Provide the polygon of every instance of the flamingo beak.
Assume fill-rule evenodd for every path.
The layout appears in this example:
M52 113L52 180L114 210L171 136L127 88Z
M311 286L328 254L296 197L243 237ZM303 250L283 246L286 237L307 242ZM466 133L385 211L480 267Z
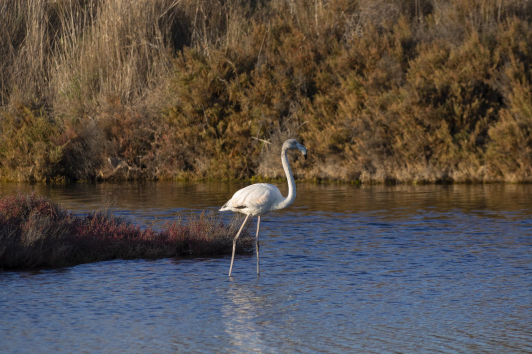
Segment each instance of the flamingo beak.
M298 148L302 153L305 158L306 160L307 158L307 151L306 147L300 144L298 144Z

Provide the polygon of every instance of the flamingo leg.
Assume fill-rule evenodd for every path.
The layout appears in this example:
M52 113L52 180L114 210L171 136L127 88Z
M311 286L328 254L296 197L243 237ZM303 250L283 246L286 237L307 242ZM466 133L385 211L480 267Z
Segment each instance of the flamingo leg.
M231 276L234 259L236 247L236 242L242 231L250 215L248 214L245 219L242 225L233 241L233 247L231 263L230 267L229 276Z
M260 219L262 217L258 216L257 228L256 239L256 245L257 263L257 275L260 275L259 256L259 237Z

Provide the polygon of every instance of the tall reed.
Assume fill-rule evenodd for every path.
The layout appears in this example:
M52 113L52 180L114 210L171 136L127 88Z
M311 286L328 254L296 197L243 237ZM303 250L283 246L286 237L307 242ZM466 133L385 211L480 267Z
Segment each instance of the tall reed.
M290 1L122 0L4 0L0 6L0 178L14 180L60 180L282 177L276 146L286 137L298 137L314 152L308 162L295 161L299 178L375 182L442 182L530 181L532 177L531 108L531 44L532 0L370 0Z

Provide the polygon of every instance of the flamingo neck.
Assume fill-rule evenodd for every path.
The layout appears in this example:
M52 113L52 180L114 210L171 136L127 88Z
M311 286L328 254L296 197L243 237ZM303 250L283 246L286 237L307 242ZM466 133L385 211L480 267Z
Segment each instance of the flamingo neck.
M295 183L287 157L287 148L283 147L281 155L282 163L288 182L288 186L289 190L287 198L282 201L276 205L275 209L282 209L287 207L291 205L294 201L296 197L296 192Z

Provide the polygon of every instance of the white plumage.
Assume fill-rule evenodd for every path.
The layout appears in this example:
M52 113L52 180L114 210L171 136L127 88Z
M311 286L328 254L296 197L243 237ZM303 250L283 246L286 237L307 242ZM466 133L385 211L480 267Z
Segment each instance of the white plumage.
M233 196L219 211L225 211L229 210L255 216L261 216L275 209L275 206L285 200L277 187L270 184L262 183L258 183L246 187L236 192Z
M229 276L231 276L236 246L236 242L249 217L258 216L256 239L257 265L257 274L260 275L259 256L259 244L258 239L260 224L260 217L268 212L285 208L291 205L295 199L296 195L295 184L287 158L287 150L292 149L299 149L307 158L307 151L305 147L292 138L283 143L281 157L284 170L287 178L289 191L288 196L284 198L277 187L270 184L259 183L248 186L236 192L230 200L223 205L220 211L226 211L228 210L242 213L247 215L233 242L233 250Z

